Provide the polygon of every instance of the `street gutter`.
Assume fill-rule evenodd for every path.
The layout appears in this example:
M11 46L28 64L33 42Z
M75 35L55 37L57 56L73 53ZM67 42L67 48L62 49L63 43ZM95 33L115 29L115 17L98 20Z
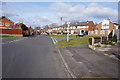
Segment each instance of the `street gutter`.
M77 78L72 72L69 68L67 63L61 53L58 46L56 46L56 44L57 40L55 38L51 37L52 40L54 45L55 45L55 47L57 50L59 54L64 66L66 70L65 70L68 74L68 78Z
M56 50L57 49L60 56L66 69L69 74L70 78L77 78L72 72L69 68L67 63L63 57L59 49L60 48L56 46Z

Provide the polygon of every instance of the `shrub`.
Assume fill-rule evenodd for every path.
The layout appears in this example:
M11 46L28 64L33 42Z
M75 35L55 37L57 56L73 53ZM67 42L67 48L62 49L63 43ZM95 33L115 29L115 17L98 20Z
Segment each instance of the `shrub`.
M112 39L113 42L117 42L117 35L115 34Z
M101 47L101 45L97 44L99 45L95 45L95 47Z
M103 37L102 45L103 44L107 44L107 37Z
M108 41L107 44L113 45L113 42L112 41Z
M106 43L111 44L112 44L112 41L109 41Z

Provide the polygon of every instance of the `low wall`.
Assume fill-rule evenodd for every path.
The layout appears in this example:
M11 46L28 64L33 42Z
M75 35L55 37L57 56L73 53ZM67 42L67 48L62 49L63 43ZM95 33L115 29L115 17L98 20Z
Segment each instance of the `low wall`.
M17 35L22 35L22 29L0 29L0 34L4 34L2 35L6 34Z

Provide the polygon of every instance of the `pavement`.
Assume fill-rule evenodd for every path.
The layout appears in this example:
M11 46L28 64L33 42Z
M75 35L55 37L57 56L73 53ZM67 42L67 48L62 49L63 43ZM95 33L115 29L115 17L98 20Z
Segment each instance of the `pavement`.
M119 47L120 49L120 44L115 44L117 45L114 45L106 47L99 47L95 49L95 51L104 53L104 55L106 55L110 57L115 59L120 60L120 52L119 54L120 50Z
M88 45L77 45L79 46L65 47L59 47L60 54L61 54L64 59L64 61L66 64L66 65L70 71L70 72L73 76L77 78L87 77L91 77L95 78L93 77L109 78L116 78L120 77L117 75L119 75L118 66L119 61L114 59L109 58L109 57L102 54L102 52L98 52L93 50L88 47ZM54 38L57 40L55 36Z
M68 77L68 73L65 70L65 68L62 61L61 60L58 53L53 44L52 40L50 36L40 35L41 36L28 37L16 39L5 39L1 40L6 44L2 44L2 77L5 78L66 78Z
M111 59L103 55L92 50L88 48L88 45L78 45L80 46L66 47L61 47L59 48L61 53L69 67L69 68L75 77L76 76L78 78L84 77L87 76L101 77L114 78L118 78L118 61L116 60Z

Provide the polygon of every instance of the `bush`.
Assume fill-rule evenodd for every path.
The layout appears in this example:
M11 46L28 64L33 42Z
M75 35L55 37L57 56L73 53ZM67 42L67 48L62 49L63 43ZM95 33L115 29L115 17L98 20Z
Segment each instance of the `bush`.
M103 37L102 45L103 44L107 44L107 37Z
M117 42L117 35L115 34L112 39L113 42Z
M101 47L101 45L97 44L99 45L95 45L95 47Z
M107 44L113 45L113 42L112 41L108 41Z

